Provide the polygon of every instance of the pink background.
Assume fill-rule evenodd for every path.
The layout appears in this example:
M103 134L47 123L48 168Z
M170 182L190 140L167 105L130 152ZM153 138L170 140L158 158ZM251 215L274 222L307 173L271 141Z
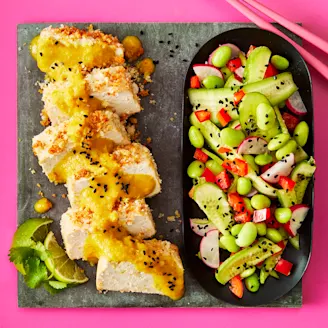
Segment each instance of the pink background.
M304 304L302 309L69 309L65 310L47 309L17 309L17 281L15 269L8 261L7 254L16 225L16 45L16 24L25 23L55 21L100 22L136 22L140 21L183 22L218 22L222 21L247 22L245 18L223 0L167 0L163 1L149 0L118 1L104 0L89 1L77 0L56 0L52 1L38 0L1 0L0 7L1 16L0 29L1 50L0 54L1 76L1 108L3 115L0 121L0 129L2 133L0 171L2 184L0 202L2 224L0 230L0 327L79 327L96 326L119 327L183 327L188 325L189 327L216 325L232 327L247 327L259 323L267 328L292 326L305 327L312 325L318 327L327 327L326 317L328 308L328 260L326 252L328 223L325 211L327 193L326 184L328 180L327 127L328 82L315 72L311 70L314 86L315 124L315 147L317 163L319 167L316 176L316 191L314 237L312 258L303 283ZM262 0L263 3L278 11L291 20L303 22L306 28L328 40L328 3L324 0ZM324 56L305 43L305 47L323 59Z

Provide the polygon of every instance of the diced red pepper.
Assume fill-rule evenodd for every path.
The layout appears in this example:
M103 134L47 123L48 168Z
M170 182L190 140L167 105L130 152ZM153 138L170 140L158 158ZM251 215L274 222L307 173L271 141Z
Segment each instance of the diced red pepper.
M274 76L280 73L279 72L271 63L269 63L264 76L264 79L267 78Z
M218 149L218 153L222 154L225 153L229 152L232 150L230 148L224 147L219 147Z
M252 44L249 48L248 53L247 51L246 57L249 57L250 53L257 47L253 45Z
M242 63L240 58L237 58L229 60L226 66L228 67L231 72L235 72L235 70L242 66Z
M206 163L208 159L208 155L203 152L200 148L196 148L195 152L193 158L194 156L194 159L201 161L201 162Z
M205 178L207 182L212 182L213 184L216 180L216 177L215 176L212 172L212 171L207 168L206 167L202 175L202 177L204 177Z
M217 117L219 121L222 126L223 127L227 125L231 120L231 118L229 114L228 114L224 108L223 108L217 113Z
M263 166L261 166L261 174L263 174L265 172L275 164L275 162L273 162L268 164L267 164Z
M287 242L283 240L282 240L276 244L281 248L282 248L281 252L284 250L287 244Z
M242 298L243 297L244 287L241 279L239 275L237 276L236 276L230 280L230 284L229 288L233 294L237 296L238 298Z
M234 78L240 82L243 82L242 77L241 77L235 73L234 74Z
M223 164L222 162L222 167L233 173L238 175L239 176L243 176L247 175L248 171L248 164L244 160L238 159L234 159L236 160L224 160Z
M216 180L215 181L218 186L223 190L224 190L228 189L231 185L231 180L226 170L225 170L221 172L216 176Z
M242 223L251 222L252 220L252 216L250 212L246 210L242 211L244 212L236 212L234 215L234 220L238 223Z
M279 184L284 190L288 190L289 191L293 190L294 186L295 186L296 182L289 178L284 176L280 176L279 179L278 184L279 182Z
M291 272L293 265L292 263L286 260L282 259L280 259L277 264L275 268L275 272L276 271L280 273L286 275L284 276L289 276Z
M256 210L254 211L253 216L253 222L255 223L259 223L268 220L270 218L271 214L270 208L263 208L265 209Z
M295 128L298 124L300 122L298 118L286 112L284 113L283 113L282 117L284 120L287 127L290 132L293 132Z
M200 88L201 84L200 85L200 81L198 77L199 76L194 75L196 76L192 76L190 82L190 87L193 88Z
M198 110L200 111L196 111L195 114L199 122L203 122L210 119L211 115L212 114L208 111L204 110Z
M245 210L245 204L243 199L238 193L234 192L235 193L229 193L228 196L228 201L229 205L233 208L233 210L237 212L241 212Z
M242 89L234 93L234 104L237 106L245 95L245 93Z
M271 215L265 222L268 228L271 228L278 229L280 226L279 222L277 221L273 215Z

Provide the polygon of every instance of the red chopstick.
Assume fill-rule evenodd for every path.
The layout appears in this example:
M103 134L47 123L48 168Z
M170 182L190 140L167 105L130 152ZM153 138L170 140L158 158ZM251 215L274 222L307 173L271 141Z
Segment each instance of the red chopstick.
M308 63L327 79L328 79L328 67L310 53L307 51L276 28L270 23L266 21L255 13L249 8L237 0L225 0L229 3L252 21L258 26L263 29L270 31L280 36L285 39L290 43L297 49L304 59Z

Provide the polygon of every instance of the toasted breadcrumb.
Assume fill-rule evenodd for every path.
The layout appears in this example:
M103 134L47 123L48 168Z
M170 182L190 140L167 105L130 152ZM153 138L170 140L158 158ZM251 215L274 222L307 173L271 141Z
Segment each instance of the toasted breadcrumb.
M39 191L38 194L40 197L44 197L44 193L41 191Z
M168 220L166 221L173 222L177 219L176 218L175 216L168 216L167 219Z
M52 194L52 197L55 198L58 196L56 194Z
M159 219L164 217L164 213L159 213L158 217Z
M41 185L38 183L37 182L37 187L40 188L41 188Z
M67 194L62 194L61 197L65 199L66 197L67 199Z
M175 212L175 216L176 218L180 218L181 216L179 211L177 209Z

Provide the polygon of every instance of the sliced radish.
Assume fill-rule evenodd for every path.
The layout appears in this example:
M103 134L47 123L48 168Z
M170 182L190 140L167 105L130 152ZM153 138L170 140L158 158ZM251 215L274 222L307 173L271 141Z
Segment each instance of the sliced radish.
M217 229L213 229L215 230L210 230L202 239L200 245L200 253L202 261L208 266L215 269L219 267L220 262L219 257L219 233Z
M238 155L239 154L249 154L254 155L266 153L268 152L267 146L268 144L266 140L262 138L253 136L255 137L249 137L244 139L239 146L237 150Z
M292 216L289 222L283 225L285 229L291 237L295 237L304 220L305 219L310 208L309 206L302 204L298 204L300 205L295 205L291 207L290 208L292 212Z
M223 44L221 45L211 53L208 59L208 62L211 66L212 64L212 58L215 53L219 48L223 46L227 46L231 48L232 51L230 59L237 57L238 57L239 53L241 52L239 48L235 45L230 43L226 43L228 44Z
M253 216L253 222L255 223L259 223L265 221L270 218L271 214L270 208L263 208L265 209L256 210L254 211Z
M191 228L196 234L200 236L204 236L210 231L217 228L216 227L216 226L206 219L202 219L194 218L192 219L190 219L190 224Z
M220 79L224 79L224 78L220 70L217 68L211 65L200 64L196 64L192 66L195 73L198 77L201 83L207 76L216 76L222 78Z
M287 155L281 160L276 163L270 168L263 173L261 174L261 178L266 181L270 183L278 183L280 176L289 176L294 166L295 162L295 157L293 153Z
M237 124L234 128L236 130L241 130L241 124Z
M250 198L258 193L258 190L252 187L251 191L245 196L249 198Z
M297 91L293 93L292 96L287 99L286 104L289 110L295 114L300 115L305 115L307 112L307 110L298 91Z
M240 82L242 82L242 78L243 78L245 68L242 66L241 66L234 71L234 72L241 80Z

